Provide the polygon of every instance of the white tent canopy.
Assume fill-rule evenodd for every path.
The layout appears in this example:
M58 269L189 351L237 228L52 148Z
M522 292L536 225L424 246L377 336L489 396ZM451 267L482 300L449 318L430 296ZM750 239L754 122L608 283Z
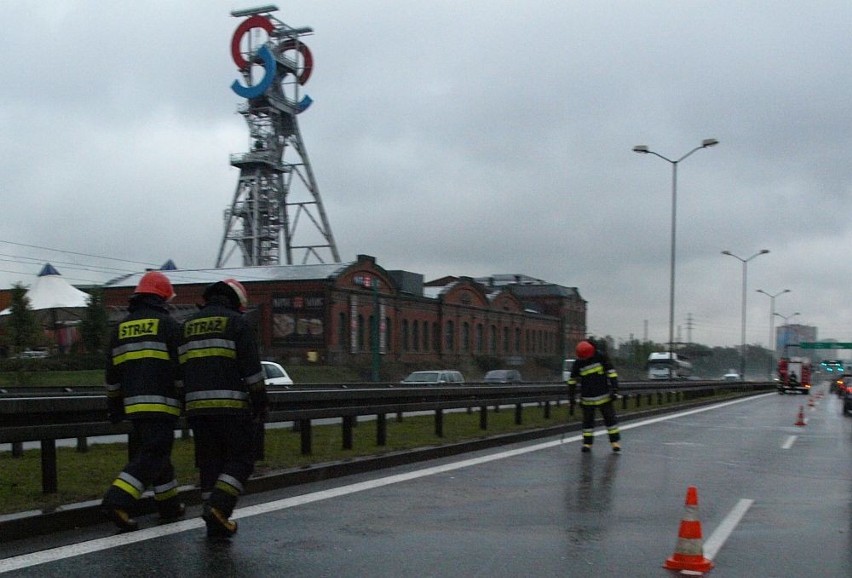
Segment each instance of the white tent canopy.
M48 263L43 267L32 287L27 291L26 295L30 303L30 308L35 311L53 312L54 320L67 320L71 318L80 318L88 304L89 294L74 287L64 279L54 267ZM0 311L0 315L7 315L11 313L11 308Z

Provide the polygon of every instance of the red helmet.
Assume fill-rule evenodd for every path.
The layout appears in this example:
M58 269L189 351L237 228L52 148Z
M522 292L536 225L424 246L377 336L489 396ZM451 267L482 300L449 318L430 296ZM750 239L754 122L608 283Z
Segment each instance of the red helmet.
M134 294L151 294L159 296L166 301L170 301L175 295L172 285L167 276L159 271L147 271L141 278L135 290Z
M204 293L204 298L207 300L211 296L215 294L226 295L231 301L234 307L243 313L248 305L248 295L243 285L237 279L229 278L222 281L219 281L207 287Z
M592 357L595 353L596 349L594 345L590 342L586 340L583 340L578 343L576 347L576 355L578 359L586 359Z

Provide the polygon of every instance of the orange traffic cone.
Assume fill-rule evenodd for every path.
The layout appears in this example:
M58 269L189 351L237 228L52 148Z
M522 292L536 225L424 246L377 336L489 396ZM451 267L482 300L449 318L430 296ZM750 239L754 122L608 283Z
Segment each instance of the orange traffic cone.
M800 409L798 413L798 418L795 424L793 425L800 426L805 426L806 424L804 417L804 413L803 406L800 405Z
M697 490L693 485L687 489L685 514L681 521L675 553L664 562L663 567L667 569L680 571L685 570L696 572L706 572L713 568L713 563L703 555L703 541L701 525L697 515L698 500L697 495Z
M808 406L811 407L815 407L815 403L813 398L811 397L808 402Z

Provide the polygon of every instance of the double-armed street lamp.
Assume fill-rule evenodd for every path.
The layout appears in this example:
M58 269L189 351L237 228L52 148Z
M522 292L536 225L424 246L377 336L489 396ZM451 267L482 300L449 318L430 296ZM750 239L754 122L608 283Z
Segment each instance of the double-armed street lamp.
M791 292L789 289L785 289L776 293L771 294L761 289L757 289L756 292L766 295L770 298L770 316L769 314L770 325L768 347L770 349L769 370L769 377L772 377L776 351L776 345L774 325L775 307L775 298L783 294Z
M727 250L721 252L724 255L730 256L742 262L742 315L741 338L741 362L740 373L741 379L745 380L746 354L746 316L747 276L748 262L761 255L769 253L769 250L764 249L747 258L743 258L734 254Z
M676 250L677 178L678 164L698 150L718 145L718 140L711 138L703 140L701 145L694 148L676 160L670 159L650 149L645 145L634 146L632 150L637 153L651 154L660 158L672 165L672 195L670 265L669 317L669 336L668 345L669 359L673 360L674 338L675 276ZM673 378L671 370L669 376Z

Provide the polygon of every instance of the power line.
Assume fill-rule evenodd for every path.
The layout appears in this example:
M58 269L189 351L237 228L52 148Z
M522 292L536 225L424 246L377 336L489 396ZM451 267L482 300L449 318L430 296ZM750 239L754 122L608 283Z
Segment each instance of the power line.
M93 258L110 260L149 266L156 266L156 264L104 256L72 251L21 243L0 239L0 243L4 243L17 246L50 251L60 253L89 257Z

